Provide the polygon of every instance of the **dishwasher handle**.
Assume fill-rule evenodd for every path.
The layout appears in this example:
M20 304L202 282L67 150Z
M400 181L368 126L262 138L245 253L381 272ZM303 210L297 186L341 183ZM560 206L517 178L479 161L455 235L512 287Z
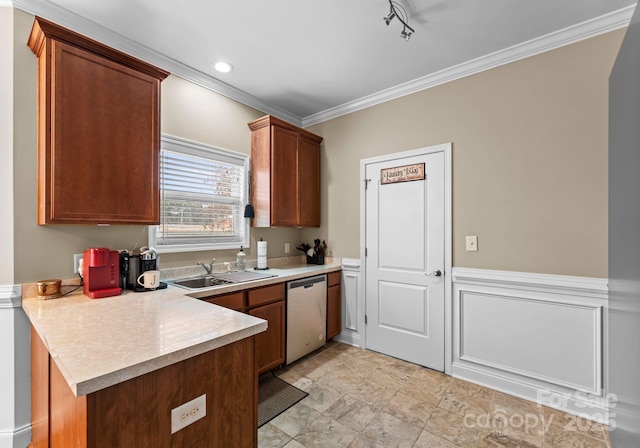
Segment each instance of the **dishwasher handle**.
M307 288L312 288L315 284L325 282L327 281L327 276L323 274L323 275L312 277L302 279L294 281L287 282L287 290L289 290L302 287L306 289Z

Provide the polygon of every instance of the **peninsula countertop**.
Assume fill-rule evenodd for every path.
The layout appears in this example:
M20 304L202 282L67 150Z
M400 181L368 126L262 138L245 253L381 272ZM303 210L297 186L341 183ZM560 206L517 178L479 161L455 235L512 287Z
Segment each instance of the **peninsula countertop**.
M285 266L271 270L275 277L237 284L207 288L196 292L169 285L167 289L140 293L128 291L119 296L96 299L88 298L79 290L61 298L49 300L39 300L35 298L23 298L22 307L75 395L82 396L145 374L251 336L266 330L267 321L202 301L197 298L257 287L333 271L341 269L339 263L318 266L310 265Z

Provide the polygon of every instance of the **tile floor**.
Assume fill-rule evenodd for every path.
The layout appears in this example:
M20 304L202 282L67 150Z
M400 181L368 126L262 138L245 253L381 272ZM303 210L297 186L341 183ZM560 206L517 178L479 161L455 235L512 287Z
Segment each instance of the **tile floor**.
M331 341L325 348L275 372L281 378L308 392L309 396L258 430L259 448L381 448L393 447L420 448L490 447L531 448L609 448L608 433L601 425L517 398L384 355Z

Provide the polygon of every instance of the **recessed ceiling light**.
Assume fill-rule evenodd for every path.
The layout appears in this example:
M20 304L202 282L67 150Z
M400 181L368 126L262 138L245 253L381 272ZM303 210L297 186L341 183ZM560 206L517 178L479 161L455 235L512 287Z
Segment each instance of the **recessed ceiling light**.
M223 73L227 73L233 70L233 66L232 65L228 63L223 61L218 61L220 62L215 63L214 68L219 72Z

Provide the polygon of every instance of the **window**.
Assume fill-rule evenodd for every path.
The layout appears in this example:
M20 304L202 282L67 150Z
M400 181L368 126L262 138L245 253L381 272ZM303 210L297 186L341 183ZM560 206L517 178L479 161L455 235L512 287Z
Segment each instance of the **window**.
M248 156L243 154L217 148L167 135L161 137L160 170L160 226L149 226L149 243L160 252L175 252L235 248L249 245L249 229L248 220L244 218L244 205L246 201Z

